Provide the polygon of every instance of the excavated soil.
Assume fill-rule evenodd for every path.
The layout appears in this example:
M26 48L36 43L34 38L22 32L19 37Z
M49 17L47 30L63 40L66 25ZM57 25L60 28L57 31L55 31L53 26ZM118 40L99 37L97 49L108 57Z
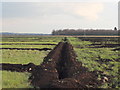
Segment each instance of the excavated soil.
M37 44L33 43L35 44L29 43L1 43L0 45L57 45L55 44L48 43L46 44Z
M92 44L88 46L93 46L88 48L112 48L119 47L120 45L120 44L103 44L105 45L99 44Z
M50 48L40 48L42 49L36 48L0 48L0 49L4 49L13 50L35 50L42 51L53 50Z
M32 85L37 88L96 88L103 82L97 79L98 75L98 73L94 71L95 72L92 72L88 71L88 69L82 66L82 63L76 60L77 55L75 53L72 46L69 42L63 41L65 42L59 42L56 46L44 59L42 64L37 66L32 63L26 64L27 65L17 64L0 64L2 65L2 69L5 70L15 71L22 72L26 71L31 73L31 77L30 75L29 80L31 84Z
M60 42L47 56L44 60L42 64L38 66L32 71L31 76L29 79L30 80L32 85L36 87L43 88L97 88L100 84L102 82L97 79L97 73L95 72L89 72L87 68L83 67L81 62L78 62L76 59L76 55L73 49L72 45L67 42Z
M20 72L30 72L37 66L32 63L24 64L13 64L5 63L1 63L0 66L0 70L5 70L15 72L13 71Z

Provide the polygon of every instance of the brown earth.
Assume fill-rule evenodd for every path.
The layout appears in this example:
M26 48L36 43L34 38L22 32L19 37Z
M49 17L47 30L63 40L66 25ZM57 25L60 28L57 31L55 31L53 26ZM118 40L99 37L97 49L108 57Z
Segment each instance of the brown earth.
M42 49L36 48L0 48L0 49L4 49L13 50L35 50L42 51L53 50L50 48L40 48Z
M120 48L115 48L117 49L113 49L113 51L120 51Z
M14 72L12 71L21 72L31 72L33 69L33 67L34 69L36 65L32 64L34 63L24 64L13 64L5 63L1 63L0 66L0 70L5 70L10 71Z
M42 64L37 66L31 63L30 63L26 65L19 64L15 65L11 64L2 64L2 69L5 70L18 71L22 72L27 71L31 73L31 77L30 75L29 80L34 87L39 88L97 88L102 82L96 78L98 78L98 73L94 71L95 72L92 72L88 71L88 69L82 66L82 63L76 60L77 55L75 53L71 44L65 40L64 42L59 42L56 46L44 59Z
M36 87L43 88L97 88L100 84L102 82L97 79L97 73L95 72L89 72L87 68L83 67L81 62L78 62L76 59L76 55L73 49L72 45L67 42L60 42L47 56L44 60L42 64L41 65L36 67L33 71L30 78L29 79L31 80L31 84Z
M0 45L55 45L57 44L53 44L49 43L45 44L44 43L42 44L38 44L32 43L34 44L30 43L1 43Z
M105 45L99 44L92 44L88 46L93 46L88 48L112 48L119 47L120 45L120 44L103 44ZM116 48L116 50L117 50L117 49Z

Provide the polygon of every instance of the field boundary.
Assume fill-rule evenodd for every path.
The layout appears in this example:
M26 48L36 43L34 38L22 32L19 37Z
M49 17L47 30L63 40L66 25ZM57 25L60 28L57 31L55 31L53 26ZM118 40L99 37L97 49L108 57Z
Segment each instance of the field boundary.
M33 50L44 51L53 50L50 48L40 48L42 49L36 48L0 48L0 49L4 49L13 50Z

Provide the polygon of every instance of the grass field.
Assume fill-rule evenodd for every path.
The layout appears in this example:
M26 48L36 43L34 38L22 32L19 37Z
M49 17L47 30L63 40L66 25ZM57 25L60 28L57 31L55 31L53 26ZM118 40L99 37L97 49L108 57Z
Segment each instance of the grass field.
M0 45L2 48L41 48L39 49L45 48L49 48L53 49L55 47L52 45Z
M53 48L56 46L54 45L35 45L38 44L56 44L60 41L61 41L62 38L60 37L61 38L53 37L55 38L51 37L44 37L46 38L40 37L23 37L25 38L21 37L16 37L17 36L13 37L3 37L2 40L1 44L14 44L12 45L0 45L0 47L5 48ZM26 64L30 63L30 62L35 64L38 65L42 62L44 58L49 52L50 51L41 51L33 50L35 51L31 50L1 50L0 51L2 51L2 61L0 61L0 63L4 63L21 64ZM7 71L1 71L2 75L2 87L5 88L32 88L32 86L31 86L29 81L28 80L30 74L28 73L13 72ZM26 44L33 44L31 45L24 45Z
M29 73L25 73L15 72L6 71L2 71L2 88L32 88L32 87L28 81L28 79L30 75Z
M82 41L81 39L75 38L70 38L70 42L74 45L74 49L78 57L77 58L78 60L82 62L85 67L89 67L87 68L91 71L97 71L95 70L102 71L107 77L108 75L111 82L107 82L105 83L101 86L99 87L102 88L116 88L120 87L119 84L120 83L119 78L119 73L118 71L120 63L119 61L120 61L119 51L111 51L115 48L89 48L89 44L95 43L96 42ZM112 43L108 41L107 43ZM100 75L99 77L101 77ZM75 43L76 42L78 43Z
M38 65L42 62L44 57L48 54L48 51L39 51L25 50L2 50L2 55L3 53L2 58L2 63L6 63L21 64L29 64L27 63L31 62L35 64Z
M119 78L118 69L120 59L119 52L120 51L113 51L113 49L118 48L120 47L118 46L110 48L106 47L102 48L92 48L96 46L89 46L92 44L101 44L98 46L101 46L107 44L117 44L118 42L117 43L118 38L102 38L101 41L98 37L88 38L86 38L90 40L86 40L80 37L68 37L68 39L70 42L74 47L74 49L78 57L76 58L83 63L83 66L87 67L91 71L97 71L95 70L101 71L107 76L109 77L110 81L111 82L106 82L99 88L116 88L120 87L119 84L120 82L118 78ZM4 47L13 48L53 48L56 46L54 45L35 45L34 44L48 44L48 43L52 44L56 44L62 40L64 38L62 37L41 37L37 36L31 37L32 36L26 37L20 37L13 36L9 37L3 37L2 40L2 44L8 44L12 43L14 44L12 45L0 45L0 46ZM1 63L7 63L22 64L26 64L31 62L37 65L39 65L43 60L43 58L51 51L43 51L21 50L2 50L2 62L0 62ZM32 88L28 80L29 74L30 73L21 73L15 72L1 71L2 73L2 87L5 88ZM24 45L26 44L26 43L33 44L34 45ZM102 77L101 76L100 74L98 78ZM22 44L17 44L17 43L21 43ZM16 45L14 45L15 42Z

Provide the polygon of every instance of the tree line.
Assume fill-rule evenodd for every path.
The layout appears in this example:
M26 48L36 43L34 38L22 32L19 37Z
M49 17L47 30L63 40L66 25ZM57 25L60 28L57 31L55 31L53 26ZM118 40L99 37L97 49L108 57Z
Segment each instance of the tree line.
M62 29L58 30L54 30L52 31L52 35L119 35L119 33L118 33L120 30L115 30L117 29L111 30L97 29L76 29L78 30L72 29L66 29L60 30Z

